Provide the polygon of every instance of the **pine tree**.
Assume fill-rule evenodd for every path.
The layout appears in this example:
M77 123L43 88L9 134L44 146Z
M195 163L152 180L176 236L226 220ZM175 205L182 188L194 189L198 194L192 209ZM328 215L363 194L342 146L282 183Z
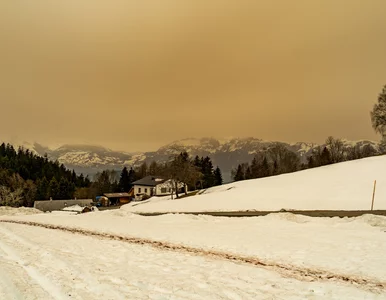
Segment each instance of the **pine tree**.
M118 193L121 192L120 185L119 187L119 183L118 181L114 181L111 185L111 187L110 191L114 193Z
M48 191L48 198L57 199L58 199L59 193L59 184L56 179L57 178L53 177L50 182L49 184Z
M197 155L194 160L193 162L194 166L195 166L201 170L202 166L202 159L200 159L198 155Z
M59 190L58 194L57 199L62 200L70 199L72 198L70 194L69 183L67 179L63 177L62 177L59 183Z
M0 157L4 157L6 153L6 147L5 143L2 143L0 147Z
M71 177L71 183L72 181L75 185L77 182L77 176L74 170L72 170Z
M246 180L251 179L252 179L252 175L250 166L248 166L245 171L245 178Z
M330 152L327 147L324 147L324 148L321 154L320 161L322 166L327 165L332 163L331 156Z
M127 167L124 167L121 173L119 183L119 190L122 192L129 192L130 188L130 182L129 173L127 169Z
M133 168L130 168L128 175L130 185L129 190L131 189L132 185L133 182L137 180L135 170L134 172Z
M80 188L85 187L85 179L83 174L81 173L77 178L76 182L76 186Z
M146 162L143 162L136 171L138 178L143 178L148 175L148 167Z
M267 177L271 175L270 165L269 165L267 157L265 156L261 165L260 170L260 178L262 178Z
M114 172L109 170L105 170L100 173L95 174L95 179L93 185L97 194L98 195L102 195L105 193L109 193L113 192L118 184L115 185Z
M89 187L91 185L91 181L88 176L89 175L87 175L84 180L84 187Z
M240 181L245 179L244 172L241 164L239 164L236 171L234 178L235 181Z
M257 156L255 156L252 161L251 164L250 168L251 172L251 177L254 178L258 178L259 176L259 166L258 161L256 157Z
M23 205L32 205L34 200L44 200L52 197L56 199L61 198L72 198L76 186L80 187L85 186L90 186L90 179L85 180L83 175L78 177L75 172L69 170L62 164L57 161L54 162L49 160L47 154L43 157L34 154L28 149L20 148L16 150L11 144L0 144L0 169L5 169L7 173L7 179L3 181L0 177L1 183L12 191L15 184L19 181L24 183L17 188L23 191L22 195L24 199ZM56 183L53 181L48 183L47 178L54 179L55 177ZM59 182L63 183L59 189ZM20 177L23 180L15 180Z
M219 167L217 166L214 172L214 185L216 186L221 185L223 184L223 180L221 171Z
M47 195L48 195L49 184L46 178L47 177L43 177L43 179L37 181L37 190L36 199L39 200L46 200L48 199Z
M70 182L68 182L68 199L73 199L74 197L74 196L76 189L76 185L74 183Z
M208 188L213 186L214 184L213 165L211 160L207 155L202 161L201 173L203 174L203 188Z

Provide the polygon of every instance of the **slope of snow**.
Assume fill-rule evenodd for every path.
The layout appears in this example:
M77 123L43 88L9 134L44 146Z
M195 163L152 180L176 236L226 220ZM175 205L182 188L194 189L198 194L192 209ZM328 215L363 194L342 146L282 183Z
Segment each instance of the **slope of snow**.
M342 163L273 177L236 182L209 189L200 195L174 200L167 200L154 202L150 201L141 205L134 206L130 203L124 207L129 211L136 212L193 212L216 211L236 211L255 210L259 211L298 210L370 210L371 204L374 180L377 180L377 186L374 209L386 209L386 156L380 156Z
M384 299L385 294L372 292L357 286L338 282L303 281L295 278L285 277L274 271L247 265L205 257L195 256L183 253L164 251L149 247L108 240L103 240L93 237L35 227L0 223L0 299L171 299L321 299Z

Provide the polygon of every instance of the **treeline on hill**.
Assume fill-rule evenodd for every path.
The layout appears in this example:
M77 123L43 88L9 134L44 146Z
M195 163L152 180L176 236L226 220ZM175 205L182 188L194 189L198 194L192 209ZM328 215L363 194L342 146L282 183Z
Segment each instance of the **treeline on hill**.
M288 149L282 144L278 144L266 150L255 155L251 163L245 163L239 164L237 168L232 171L232 178L236 181L259 178L294 172L301 170L347 161L373 156L377 154L377 151L369 145L361 147L359 145L353 146L345 146L342 140L331 137L326 139L326 146L322 147L320 146L313 149L312 153L308 158L307 163L301 163L299 156L295 153Z
M103 195L104 193L119 192L129 192L133 182L149 175L159 176L165 179L170 179L176 184L182 182L188 185L189 190L207 188L222 184L223 182L221 171L218 167L214 169L212 161L209 157L199 157L197 156L193 159L190 158L187 152L183 152L171 158L168 162L162 163L158 163L154 161L149 164L145 162L138 167L129 169L124 167L120 174L113 170L106 170L95 175L92 185L88 188L82 188L77 191L78 198L93 198L98 195ZM176 187L173 191L178 194Z
M91 183L90 180L82 175L78 176L75 172L67 169L57 161L53 162L48 160L47 156L41 157L32 153L27 149L20 148L16 151L12 145L4 143L0 145L0 205L17 206L33 206L34 200L63 199L73 199L77 189L82 188L89 187Z

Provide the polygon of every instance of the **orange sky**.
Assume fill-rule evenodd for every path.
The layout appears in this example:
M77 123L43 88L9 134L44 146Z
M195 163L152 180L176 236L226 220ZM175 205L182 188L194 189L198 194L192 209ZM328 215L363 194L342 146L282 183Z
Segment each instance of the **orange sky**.
M155 149L163 144L180 138L209 136L218 137L241 137L252 136L269 140L321 142L329 135L351 139L378 139L371 127L369 113L386 80L386 0L296 0L235 1L133 0L72 0L62 1L36 0L32 1L1 1L0 9L0 139L36 141L46 144L71 143L86 143L103 145L115 149L131 151Z

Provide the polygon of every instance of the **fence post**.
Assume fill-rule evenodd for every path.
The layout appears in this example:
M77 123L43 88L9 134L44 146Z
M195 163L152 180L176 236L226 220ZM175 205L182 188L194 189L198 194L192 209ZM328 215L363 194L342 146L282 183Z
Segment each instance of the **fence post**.
M374 204L375 195L376 187L376 179L374 182L373 194L372 199L371 212L373 210Z

